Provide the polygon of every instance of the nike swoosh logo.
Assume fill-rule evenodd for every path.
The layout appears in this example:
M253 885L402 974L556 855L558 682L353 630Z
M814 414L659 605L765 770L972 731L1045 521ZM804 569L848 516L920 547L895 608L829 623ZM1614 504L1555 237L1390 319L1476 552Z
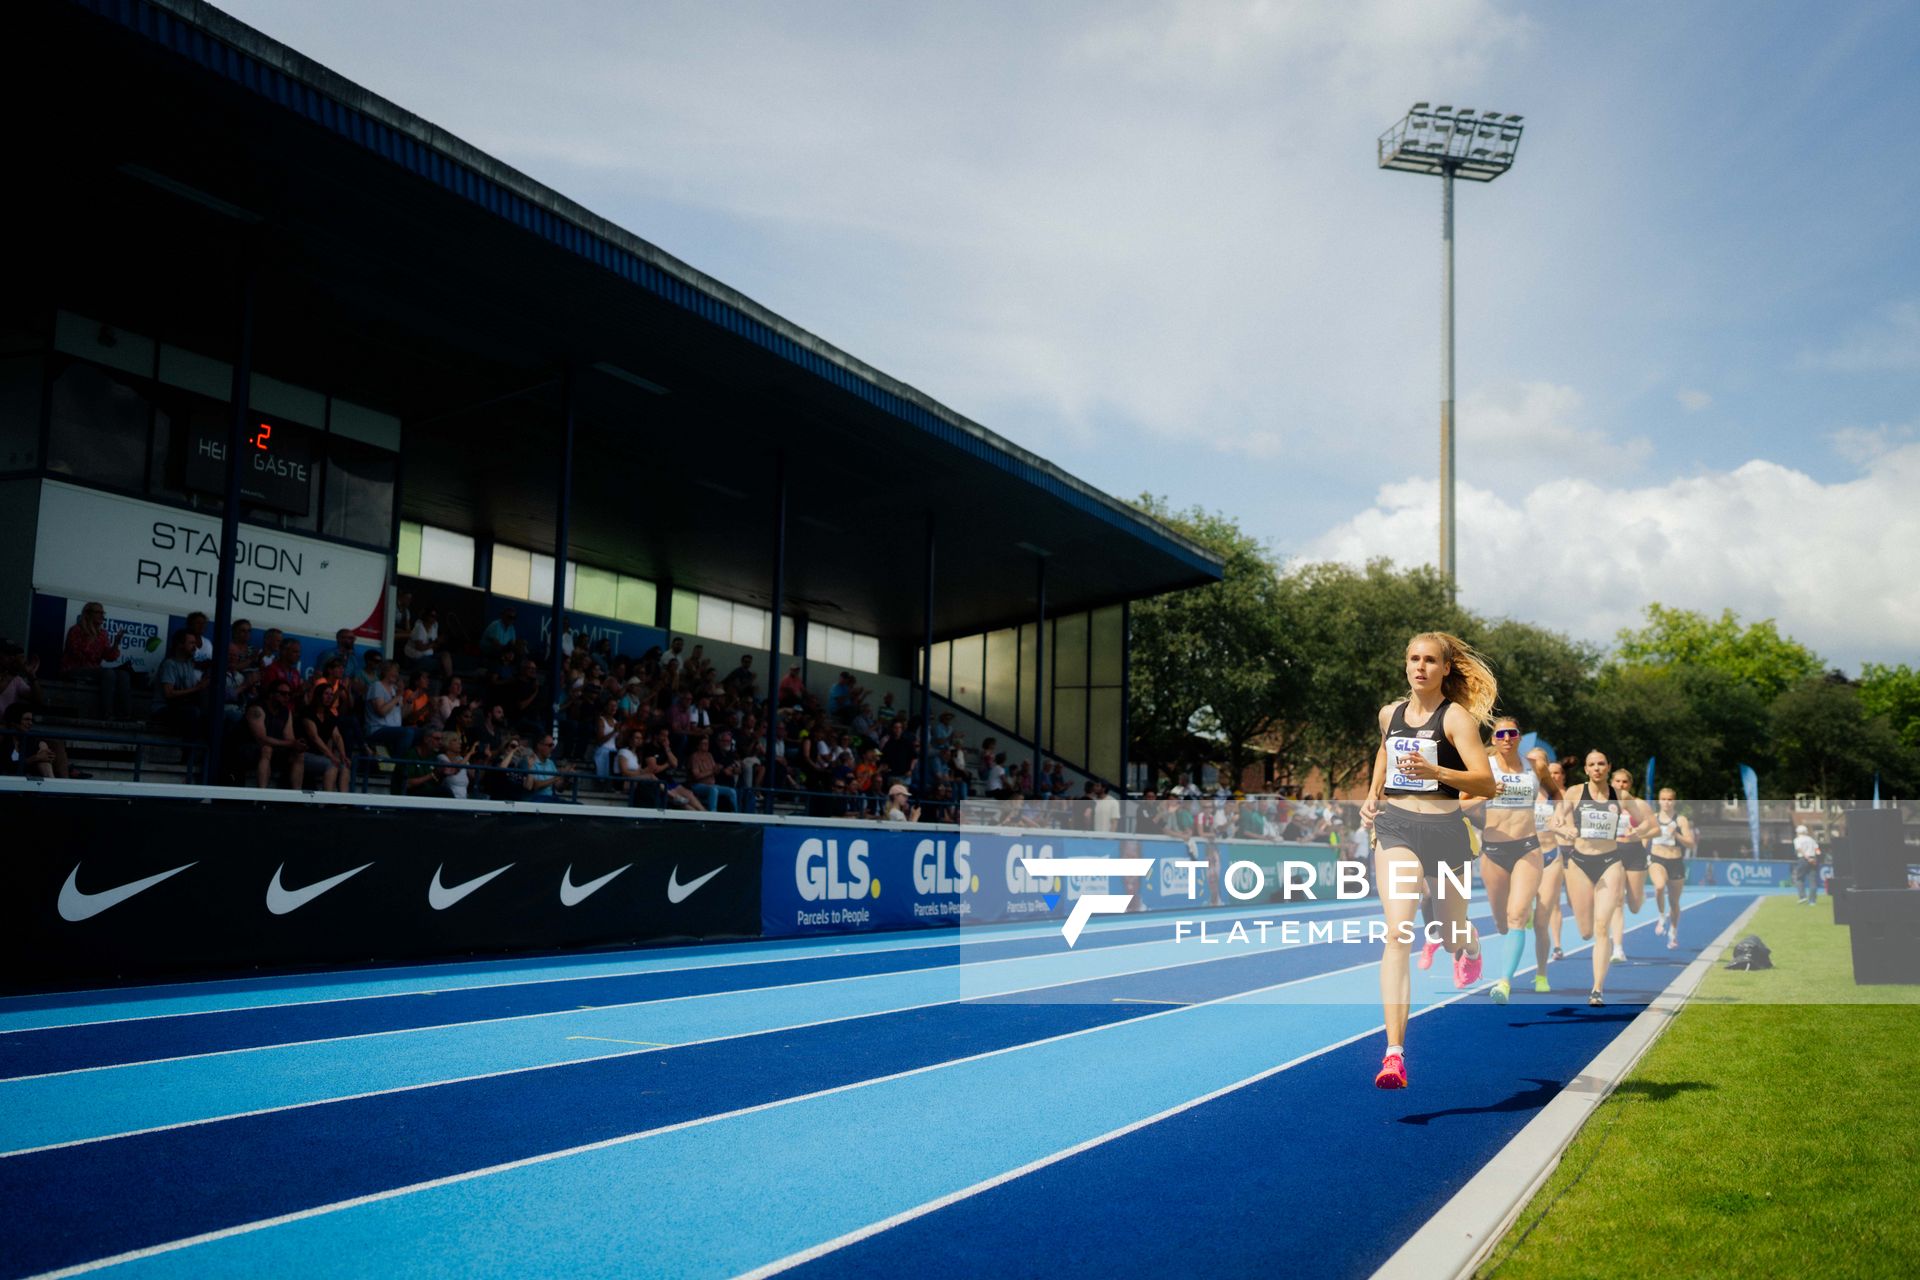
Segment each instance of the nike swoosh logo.
M91 894L80 891L77 886L77 874L80 866L78 862L64 884L58 899L58 911L63 918L71 922L80 922L107 910L181 872L198 863L191 863L107 890Z
M564 906L571 907L583 901L613 879L631 867L630 863L589 882L583 885L576 886L570 881L571 865L565 870L559 892L560 900Z
M457 885L449 887L442 884L441 875L444 868L444 864L437 868L429 888L428 896L431 907L436 910L445 910L501 874L515 864L510 864Z
M269 911L277 916L292 912L371 866L371 862L296 890L287 890L282 883L283 863L276 871L266 892L266 904Z
M685 900L727 867L723 865L685 884L677 881L677 864L670 873L667 896L670 903L677 904Z

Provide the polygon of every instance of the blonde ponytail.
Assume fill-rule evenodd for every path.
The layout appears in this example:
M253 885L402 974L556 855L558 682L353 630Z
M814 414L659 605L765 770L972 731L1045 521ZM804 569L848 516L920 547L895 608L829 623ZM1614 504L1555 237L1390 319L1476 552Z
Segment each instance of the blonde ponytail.
M1442 684L1442 695L1466 709L1483 727L1491 727L1498 690L1497 681L1485 659L1458 637L1442 632L1427 632L1413 637L1408 646L1423 640L1436 643L1450 669Z

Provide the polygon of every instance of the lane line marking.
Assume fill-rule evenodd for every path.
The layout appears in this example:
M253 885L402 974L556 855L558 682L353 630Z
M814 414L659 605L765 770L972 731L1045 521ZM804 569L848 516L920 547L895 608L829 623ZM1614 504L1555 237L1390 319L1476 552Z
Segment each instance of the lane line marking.
M569 1041L593 1041L640 1046L650 1048L669 1048L676 1047L671 1044L663 1042L654 1042L592 1036L576 1036L565 1037Z
M763 1280L1017 1179L1264 1080L1337 1049L1384 1032L1384 1023L1160 1112L909 1209L735 1276L733 1280ZM1450 1005L1469 996L1484 993L1484 985L1480 984L1409 1012L1410 1019ZM1592 947L1589 941L1564 954L1568 958ZM1137 1022L1168 1015L1148 1015ZM1649 927L1653 920L1633 929ZM1524 972L1536 966L1527 966L1516 972Z
M363 1091L359 1093L307 1100L219 1115L202 1117L132 1130L72 1139L30 1147L0 1152L0 1160L35 1154L47 1151L163 1132L311 1107L362 1100L369 1098L548 1070L553 1070L575 1065L612 1060L658 1050L632 1050L550 1062L387 1088ZM967 998L959 997L951 1000L938 1000L775 1027L769 1027L677 1043L667 1047L677 1050L719 1043L761 1035L781 1033L893 1014L965 1003ZM1256 952L1243 955L1225 954L1195 961L1153 966L1090 978L1078 978L1066 981L1045 983L972 998L981 1001L998 999L1075 985L1090 981L1105 981L1165 971L1231 959L1242 959ZM1268 954L1305 949L1309 947L1347 945L1333 942L1313 943L1302 942L1270 948ZM1283 986L1349 971L1361 965L1288 980L1276 986ZM975 962L983 965L1007 963L1033 959L1037 957L1010 957L999 960ZM1128 944L1101 950L1116 951L1135 946L1163 944L1146 943ZM80 1069L74 1072L53 1074L75 1074L112 1068L102 1067ZM750 991L775 990L789 990L793 987L777 988L755 988ZM890 975L855 975L857 979ZM47 1077L18 1077L18 1079L43 1079ZM397 1032L368 1034L371 1035L401 1034ZM224 1054L208 1054L199 1057L216 1057ZM817 983L805 983L792 986L809 986ZM848 978L831 981L851 981L856 979ZM447 1024L454 1027L472 1024ZM266 1047L300 1047L295 1045ZM728 992L714 995L740 994ZM1254 988L1258 991L1273 988ZM1091 951L1082 955L1098 954ZM148 1064L120 1064L125 1065L152 1065ZM427 1030L445 1028L421 1028ZM160 1062L185 1060L175 1059ZM689 999L703 997L683 997Z

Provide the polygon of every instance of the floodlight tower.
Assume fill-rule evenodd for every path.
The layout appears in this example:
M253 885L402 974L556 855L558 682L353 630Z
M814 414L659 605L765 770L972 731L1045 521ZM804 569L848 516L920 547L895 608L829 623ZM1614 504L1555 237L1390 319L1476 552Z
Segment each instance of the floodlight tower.
M1419 103L1377 140L1379 167L1441 177L1443 193L1443 273L1441 447L1440 478L1440 567L1450 595L1455 591L1454 366L1454 178L1489 183L1512 167L1522 134L1522 116Z

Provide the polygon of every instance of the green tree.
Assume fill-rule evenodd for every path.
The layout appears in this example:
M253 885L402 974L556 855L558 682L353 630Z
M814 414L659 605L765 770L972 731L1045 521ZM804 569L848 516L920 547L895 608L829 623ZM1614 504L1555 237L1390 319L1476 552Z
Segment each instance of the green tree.
M1278 575L1261 545L1227 516L1198 509L1172 513L1164 501L1145 494L1136 504L1223 559L1222 581L1140 602L1131 609L1132 681L1131 721L1138 755L1155 768L1199 765L1205 739L1216 740L1234 779L1251 756L1251 749L1297 698L1298 667L1283 650L1278 629Z
M1899 742L1886 717L1871 715L1851 681L1818 677L1802 681L1773 700L1770 716L1780 786L1787 792L1803 792L1829 799L1858 799L1869 795L1874 772L1899 753Z
M1637 630L1623 630L1618 634L1615 658L1618 663L1713 668L1750 685L1768 702L1795 684L1822 673L1825 665L1816 653L1789 637L1782 637L1771 618L1743 626L1734 611L1725 609L1717 620L1689 610L1669 608L1656 602L1647 606L1647 626Z
M1871 714L1885 716L1907 752L1920 754L1920 673L1904 664L1893 666L1866 662L1862 667L1857 689L1863 706Z
M1538 626L1514 620L1502 620L1481 628L1469 638L1492 666L1500 686L1497 712L1517 718L1524 732L1537 732L1564 751L1578 751L1592 732L1594 713L1591 703L1594 679L1600 658L1599 649Z

